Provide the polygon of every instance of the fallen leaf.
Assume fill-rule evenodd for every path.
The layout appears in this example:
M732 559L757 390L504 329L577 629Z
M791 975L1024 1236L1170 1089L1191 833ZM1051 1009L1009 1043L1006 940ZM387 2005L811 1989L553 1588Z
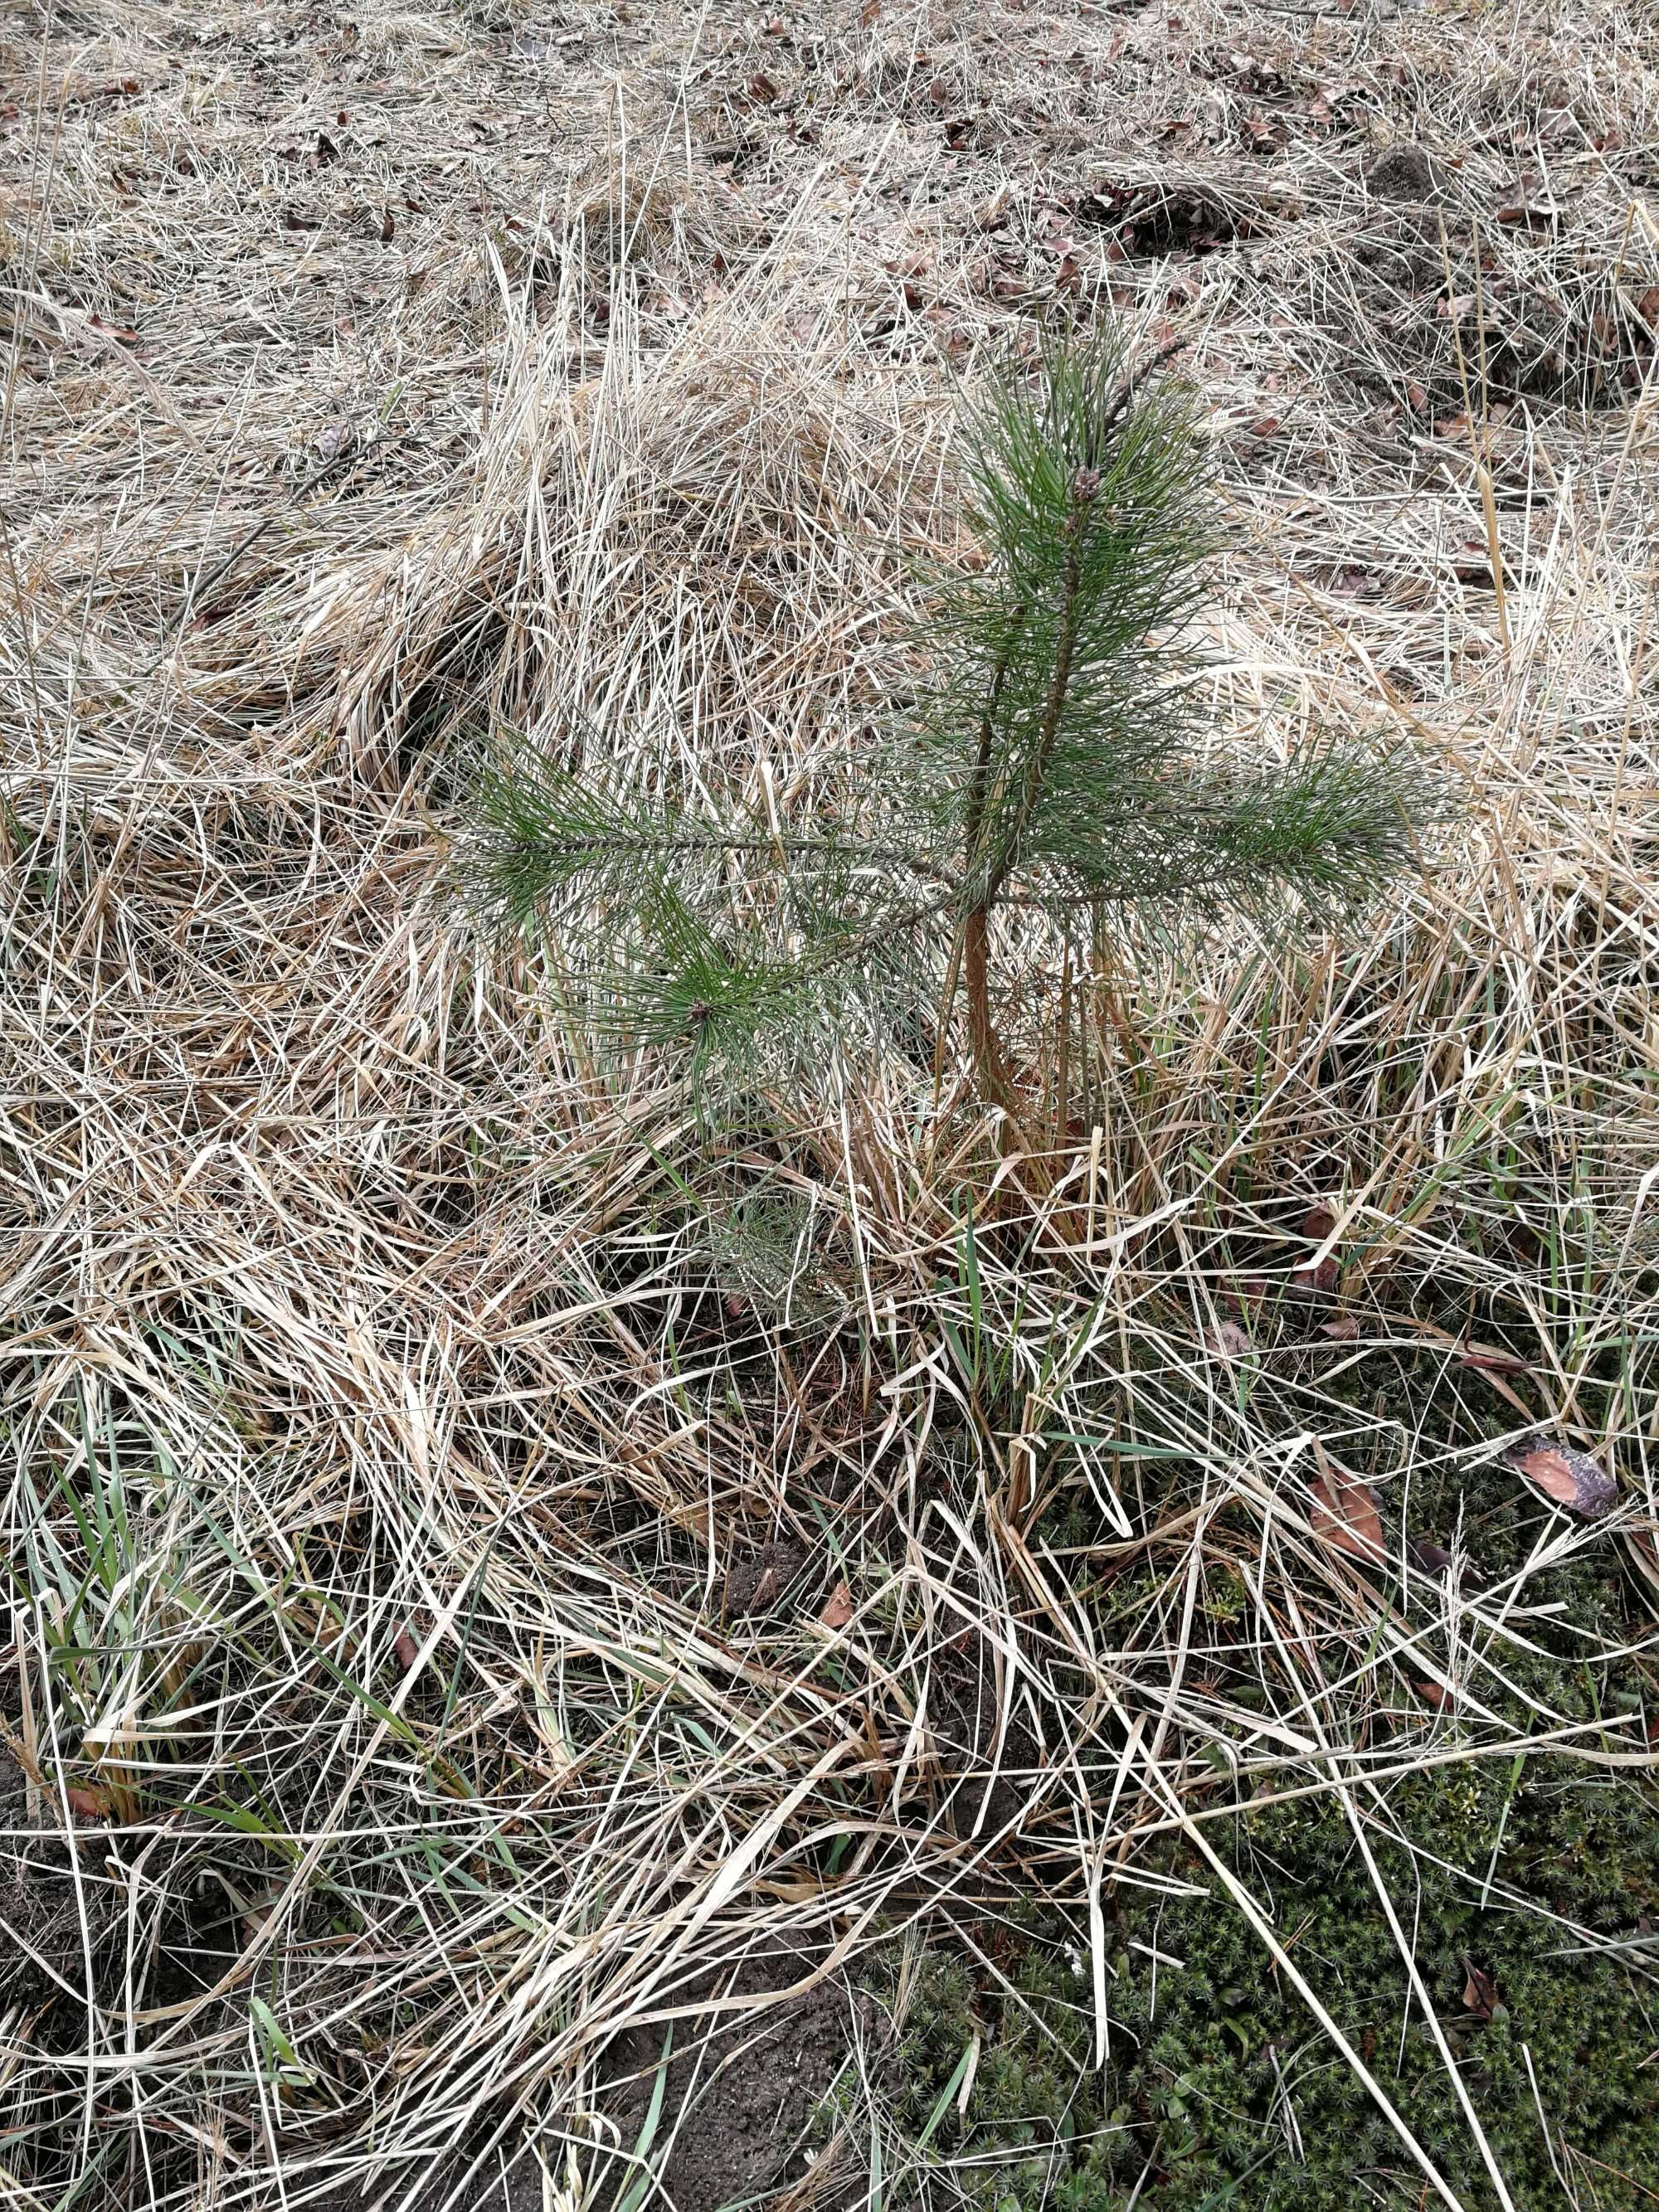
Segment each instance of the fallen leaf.
M1340 1261L1334 1249L1293 1269L1290 1284L1293 1291L1304 1297L1329 1295L1337 1289L1340 1273ZM1336 1231L1338 1216L1331 1204L1320 1200L1306 1212L1301 1224L1301 1235L1319 1246L1323 1247Z
M1504 1348L1466 1340L1460 1348L1459 1358L1462 1364L1475 1369L1508 1375L1525 1374L1531 1371L1530 1363L1523 1358Z
M137 343L139 338L139 332L135 329L110 323L94 312L88 318L89 326L106 337L124 343Z
M844 1579L837 1582L819 1616L821 1624L833 1631L846 1626L853 1617L854 1607L848 1586Z
M1229 1360L1246 1356L1253 1349L1250 1336L1237 1322L1224 1319L1206 1334L1203 1341L1210 1350Z
M1257 106L1247 112L1243 126L1246 134L1253 143L1259 147L1271 145L1273 141L1273 131L1261 109Z
M1613 1506L1619 1495L1615 1480L1597 1460L1547 1435L1540 1434L1510 1445L1503 1455L1510 1465L1545 1496L1588 1520L1601 1517Z
M763 72L757 72L748 81L747 90L750 96L757 100L769 103L775 101L779 95L777 85Z
M107 1819L113 1809L113 1800L108 1790L100 1785L70 1785L66 1790L67 1802L72 1814L78 1819L100 1821Z
M410 1629L406 1626L400 1629L393 1643L393 1651L400 1665L405 1673L409 1672L416 1663L419 1649Z
M1423 1679L1417 1685L1419 1694L1427 1704L1436 1710L1442 1710L1456 1703L1452 1693L1438 1682Z
M1492 581L1492 572L1489 550L1483 541L1469 539L1450 556L1450 564L1454 576L1458 581L1490 586Z
M1533 229L1547 228L1560 220L1562 210L1551 200L1541 198L1517 198L1499 205L1496 211L1498 222L1510 227Z
M1467 1977L1462 2000L1466 2010L1484 2021L1491 2021L1500 2006L1495 1982L1491 1975L1466 1958L1464 1961Z
M1321 1324L1320 1334L1328 1340L1336 1342L1352 1342L1358 1340L1360 1331L1358 1318L1350 1315L1343 1315Z
M1624 1533L1625 1541L1638 1574L1646 1581L1653 1592L1659 1593L1659 1535L1652 1524L1636 1524L1626 1528Z
M1443 1547L1423 1537L1407 1538L1406 1548L1408 1557L1425 1573L1442 1573L1453 1565L1453 1554Z
M1368 1484L1331 1468L1316 1475L1311 1486L1315 1502L1309 1519L1314 1534L1334 1548L1372 1565L1383 1558L1382 1529L1375 1496Z

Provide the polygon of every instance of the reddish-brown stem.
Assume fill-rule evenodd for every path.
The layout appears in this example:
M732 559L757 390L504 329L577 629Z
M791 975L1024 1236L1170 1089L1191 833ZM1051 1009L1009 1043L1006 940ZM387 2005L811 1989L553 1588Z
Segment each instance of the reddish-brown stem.
M1014 1089L990 1010L988 973L988 908L982 902L969 911L963 923L963 969L970 1041L977 1079L983 1095L1012 1115L1017 1109Z

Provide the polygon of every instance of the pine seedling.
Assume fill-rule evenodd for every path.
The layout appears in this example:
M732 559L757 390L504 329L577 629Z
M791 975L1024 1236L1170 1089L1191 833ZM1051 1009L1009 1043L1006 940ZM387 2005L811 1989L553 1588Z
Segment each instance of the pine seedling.
M999 908L1035 910L1092 960L1130 929L1230 913L1260 921L1299 913L1322 926L1414 861L1418 831L1435 811L1432 782L1402 759L1320 744L1285 766L1219 765L1207 752L1194 621L1210 590L1213 542L1202 447L1181 392L1134 369L1122 338L1108 331L1082 341L1048 340L1035 365L1008 363L967 415L963 495L975 564L926 580L928 613L912 641L933 677L862 770L836 820L804 823L648 803L525 748L501 750L483 781L473 860L483 902L501 922L538 934L589 1027L621 1044L683 1044L695 1068L738 1070L766 1054L811 1065L835 1047L945 1030L959 994L981 1095L1016 1114L1019 1088L997 1025L993 966Z

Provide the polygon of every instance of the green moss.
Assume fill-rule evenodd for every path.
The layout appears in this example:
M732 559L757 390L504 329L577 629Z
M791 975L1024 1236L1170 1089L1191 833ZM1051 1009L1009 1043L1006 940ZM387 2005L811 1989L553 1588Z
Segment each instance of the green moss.
M1018 1996L978 1989L960 1959L936 1954L918 1978L901 2042L901 2123L920 2134L977 2023L984 2050L964 2123L949 2111L932 2138L967 2202L1006 2212L1099 2212L1120 2204L1149 2165L1140 2203L1175 2212L1236 2202L1276 2212L1324 2212L1351 2203L1419 2203L1422 2186L1398 2137L1240 1917L1223 1898L1171 1899L1125 1887L1112 1900L1109 1921L1110 2050L1101 2073L1091 2067L1094 2027L1085 1957L1076 1935L1058 1917L1017 1938L1006 1972ZM1598 2205L1636 2208L1659 2167L1659 2027L1628 1964L1585 1952L1531 1915L1480 1909L1478 1888L1396 1848L1372 1844L1468 2088L1519 2208L1562 2202L1531 2086L1534 2076L1560 2159L1593 2175ZM1252 1814L1236 1857L1259 1896L1271 1890L1282 1941L1470 2209L1497 2203L1341 1812L1303 1805ZM1638 1892L1652 1899L1659 1873L1659 1826L1631 1790L1539 1784L1510 1807L1533 1853L1565 1844L1593 1904L1631 1912ZM1462 1775L1419 1782L1413 1808L1441 1847L1456 1837L1491 1849ZM1468 1960L1494 1978L1499 2002L1489 2021L1464 2008Z
M934 2127L916 2202L1003 2212L1106 2212L1136 2199L1149 2212L1203 2212L1223 2204L1292 2212L1430 2202L1408 2152L1242 1916L1198 1860L1174 1844L1136 1872L1210 1887L1200 1898L1122 1884L1105 1899L1110 2049L1097 2071L1086 1929L1056 1911L975 1932L994 1972L941 1948L914 1979L900 2049L901 2126L919 2136L975 2028L983 2040L973 2094L960 2124L951 2106ZM1376 1678L1369 1744L1385 1751L1389 1711L1416 1712L1445 1749L1474 1755L1384 1780L1369 1799L1367 1839L1518 2212L1567 2203L1557 2167L1584 2204L1608 2212L1650 2205L1659 2169L1659 1793L1648 1776L1552 1750L1485 1752L1492 1731L1452 1708L1433 1721L1403 1675ZM1206 1830L1213 1846L1273 1917L1277 1935L1470 2212L1488 2212L1498 2201L1424 2018L1343 1808L1322 1796L1257 1802ZM1527 1582L1526 1644L1492 1646L1501 1673L1472 1674L1474 1691L1519 1736L1548 1729L1526 1700L1566 1721L1591 1723L1586 1749L1623 1748L1593 1724L1655 1704L1649 1661L1628 1648L1642 1636L1614 1552L1602 1546ZM1461 1520L1480 1573L1494 1582L1522 1567L1539 1531L1540 1509L1504 1470L1465 1470L1420 1486L1413 1526L1449 1531ZM1224 1571L1206 1592L1206 1642L1231 1699L1287 1698ZM1091 1595L1101 1622L1145 1601L1125 1577ZM1494 1979L1498 2002L1490 2020L1464 2003L1471 1963ZM1389 1596L1431 1625L1434 1603L1394 1589Z

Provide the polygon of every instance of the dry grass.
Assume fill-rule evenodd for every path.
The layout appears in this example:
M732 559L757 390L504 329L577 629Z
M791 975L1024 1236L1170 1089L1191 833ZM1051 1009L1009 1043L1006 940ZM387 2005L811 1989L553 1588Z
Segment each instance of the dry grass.
M121 2204L274 2206L533 2118L558 2205L592 2203L602 2051L758 1930L858 1953L878 1929L1035 1892L1088 1911L1158 1832L1206 1833L1260 1789L1335 1793L1362 1837L1388 1828L1389 1779L1426 1762L1512 1758L1499 1698L1538 1573L1656 1522L1654 548L1659 56L1644 9L1595 0L1557 37L1541 9L1361 17L1208 5L1139 12L836 7L773 21L368 5L343 19L82 3L10 23L5 198L4 937L0 942L0 1153L15 1746L78 1844L88 1929L119 1956L67 2045L21 2004L0 2022L0 2179L32 2212L81 2175ZM951 550L950 377L1054 291L1190 334L1236 548L1215 616L1217 726L1232 743L1282 747L1312 720L1418 733L1468 787L1464 835L1364 942L1261 951L1218 940L1193 969L1100 996L1051 1197L991 1206L979 1119L900 1058L710 1152L667 1066L595 1067L521 963L473 942L444 890L454 741L489 714L546 735L574 705L641 775L821 806L900 671L883 648L914 552ZM1539 1424L1617 1470L1616 1528L1546 1516L1522 1576L1459 1586L1407 1563L1414 1492ZM1017 1834L960 1832L939 1716L964 1626L989 1638L1004 1723L981 1753L1018 1769ZM1245 1711L1210 1683L1202 1589L1221 1571L1244 1592L1269 1702ZM1310 1483L1328 1465L1376 1486L1395 1584L1320 1540ZM781 1534L818 1564L798 1611L727 1618L727 1570ZM1312 1257L1301 1217L1331 1205L1346 1342L1263 1291ZM1538 1711L1530 1754L1646 1771L1645 1715L1586 1730ZM1363 161L1413 138L1462 165L1430 211L1369 194ZM1513 1352L1505 1405L1458 1353L1463 1329ZM1130 1622L1080 1598L1133 1571L1156 1589ZM1053 1011L1031 943L1026 1028L1034 1066ZM1147 1477L1175 1450L1191 1480L1178 1511Z

